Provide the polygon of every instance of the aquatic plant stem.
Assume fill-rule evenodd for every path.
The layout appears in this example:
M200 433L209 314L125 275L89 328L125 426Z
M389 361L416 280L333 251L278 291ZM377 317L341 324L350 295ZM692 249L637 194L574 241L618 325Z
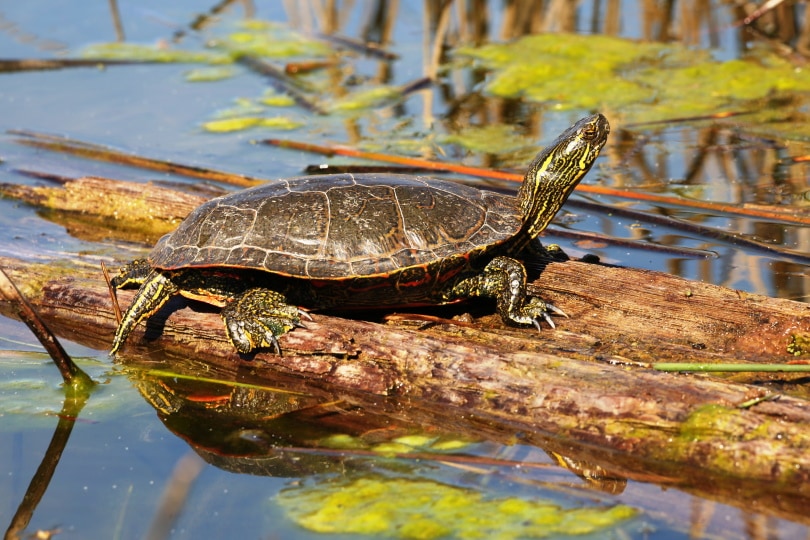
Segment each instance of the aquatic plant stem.
M708 373L725 372L781 372L810 373L810 365L804 364L767 364L745 363L721 363L715 364L693 363L672 363L663 362L659 363L652 363L648 366L658 371L671 372L704 372Z

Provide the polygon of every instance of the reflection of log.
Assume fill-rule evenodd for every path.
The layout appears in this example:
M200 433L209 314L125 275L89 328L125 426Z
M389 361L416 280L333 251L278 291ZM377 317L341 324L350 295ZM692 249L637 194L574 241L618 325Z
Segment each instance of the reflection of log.
M241 365L203 366L194 357L174 357L170 366L156 366L153 358L130 356L126 360L135 385L156 409L165 426L189 444L209 463L229 471L269 476L296 477L328 472L347 474L349 470L386 467L377 461L367 461L375 446L409 434L427 435L438 440L492 441L537 446L559 459L577 463L574 473L588 472L588 486L612 493L622 491L628 479L679 488L663 490L652 500L635 501L635 495L648 496L648 489L626 491L622 500L668 517L672 523L688 523L691 518L679 490L745 509L810 524L807 494L790 486L713 474L711 468L698 469L681 463L639 460L634 455L533 430L516 435L516 426L503 421L483 420L478 416L451 406L438 406L430 401L414 399L386 398L327 384L321 389L305 379L260 369L252 373ZM465 454L438 454L428 451L400 453L399 457L427 463L438 461L498 471L518 482L560 482L560 472L533 458L514 462L497 457ZM323 444L334 435L341 437L340 451ZM346 446L347 436L353 443Z
M652 272L571 262L547 264L537 283L543 296L572 316L558 321L558 330L505 328L485 302L468 306L486 314L471 326L439 325L423 330L367 322L379 314L365 314L366 320L342 319L316 313L314 321L280 339L284 355L263 354L241 360L226 341L220 317L208 308L182 309L179 301L155 316L147 327L147 345L143 339L143 326L133 333L121 359L171 354L204 359L207 363L228 367L240 362L261 377L273 377L281 371L340 389L414 400L414 407L452 409L467 427L476 422L495 432L522 433L529 438L551 435L590 444L631 456L635 460L701 467L713 472L792 485L807 497L810 477L810 410L804 400L786 397L741 410L734 406L767 393L761 388L697 376L674 375L610 365L611 360L712 362L717 361L788 361L786 346L791 335L810 332L810 308L805 304L748 294ZM103 349L108 348L114 327L107 294L98 272L85 274L6 259L2 263L52 327L66 337ZM440 313L460 313L465 307L451 307ZM132 292L121 292L122 302L129 302Z

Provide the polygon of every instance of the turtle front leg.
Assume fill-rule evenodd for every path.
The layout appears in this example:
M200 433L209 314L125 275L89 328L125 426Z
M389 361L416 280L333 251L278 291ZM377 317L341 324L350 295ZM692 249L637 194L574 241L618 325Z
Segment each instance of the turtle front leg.
M302 315L309 317L306 313L287 303L284 295L268 289L253 288L238 295L222 309L221 313L229 340L240 353L248 353L257 348L273 347L277 354L281 353L277 338L295 328L302 326L300 319Z
M539 331L540 325L537 319L542 317L552 328L555 326L550 316L551 313L565 315L562 311L536 297L527 296L526 287L527 276L525 268L521 262L510 257L500 256L489 262L481 274L464 279L457 283L450 291L451 298L460 298L474 296L481 296L495 298L497 305L497 311L505 322L534 325Z
M120 275L124 276L116 287L123 287L141 281L143 282L132 302L124 314L116 332L110 353L110 355L115 355L124 343L131 332L140 321L158 311L178 290L177 286L165 275L156 271L152 271L143 279L136 274L143 269L135 266L139 261L135 261L122 270ZM128 279L130 275L126 271L128 267L134 267L135 278ZM112 283L116 285L115 278Z

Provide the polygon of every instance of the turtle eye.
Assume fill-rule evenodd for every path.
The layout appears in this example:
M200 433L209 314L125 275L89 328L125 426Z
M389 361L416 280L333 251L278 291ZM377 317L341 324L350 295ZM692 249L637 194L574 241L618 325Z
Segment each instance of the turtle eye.
M583 128L582 133L582 137L586 139L586 140L590 140L596 137L597 131L594 125L589 124Z

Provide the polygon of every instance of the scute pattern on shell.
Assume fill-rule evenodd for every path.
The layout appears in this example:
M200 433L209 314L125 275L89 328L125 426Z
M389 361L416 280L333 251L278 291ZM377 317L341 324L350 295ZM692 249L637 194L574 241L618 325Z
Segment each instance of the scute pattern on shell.
M255 269L302 278L346 278L388 274L501 243L514 235L522 225L516 198L431 178L389 174L337 174L294 178L277 181L209 201L198 208L172 233L163 237L151 252L150 261L157 268L167 269L226 266Z

